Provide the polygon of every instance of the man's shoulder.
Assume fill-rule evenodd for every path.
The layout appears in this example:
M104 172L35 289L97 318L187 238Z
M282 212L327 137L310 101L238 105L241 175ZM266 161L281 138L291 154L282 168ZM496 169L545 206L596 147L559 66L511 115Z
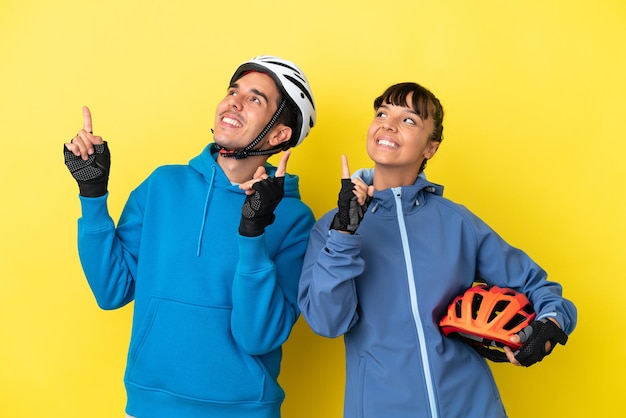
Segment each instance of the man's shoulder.
M197 171L187 164L170 164L166 165L162 165L155 168L149 175L146 180L153 181L157 180L161 181L165 180L178 178L182 177L187 176L193 173L197 173Z

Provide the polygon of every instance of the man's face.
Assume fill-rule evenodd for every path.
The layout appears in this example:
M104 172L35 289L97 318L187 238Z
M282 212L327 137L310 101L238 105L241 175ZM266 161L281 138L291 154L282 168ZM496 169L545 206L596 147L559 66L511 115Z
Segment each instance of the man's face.
M217 144L228 149L240 149L245 147L257 137L270 120L277 109L277 103L280 96L276 85L270 76L259 72L250 72L237 80L234 84L229 87L226 97L217 105L214 127L214 139ZM262 146L265 140L257 147Z

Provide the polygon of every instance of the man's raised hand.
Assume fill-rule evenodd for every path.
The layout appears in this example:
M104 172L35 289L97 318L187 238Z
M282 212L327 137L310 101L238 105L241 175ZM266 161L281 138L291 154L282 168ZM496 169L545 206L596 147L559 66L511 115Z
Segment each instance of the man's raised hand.
M291 151L285 151L276 170L274 178L270 177L266 172L264 167L259 167L254 174L254 178L240 185L241 189L245 190L247 195L242 208L242 215L239 228L239 233L244 236L253 237L261 235L267 226L273 223L275 218L274 211L284 196L284 182L287 162Z
M109 173L110 169L110 154L107 143L100 137L93 135L93 130L91 114L87 107L83 107L83 127L70 142L64 144L63 150L65 163L68 169L79 185L80 195L86 197L98 197L107 193Z

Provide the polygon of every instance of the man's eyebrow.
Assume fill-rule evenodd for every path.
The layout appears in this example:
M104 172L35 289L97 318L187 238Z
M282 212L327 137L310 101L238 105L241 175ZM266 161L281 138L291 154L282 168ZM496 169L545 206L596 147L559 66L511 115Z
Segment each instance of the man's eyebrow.
M266 94L265 94L257 89L253 88L250 91L255 94L261 97L267 102L268 102L268 98L267 98ZM229 86L229 89L237 89L239 88L239 84L235 82Z
M266 95L262 92L254 88L250 90L257 95L261 96L267 103L268 101L268 99Z

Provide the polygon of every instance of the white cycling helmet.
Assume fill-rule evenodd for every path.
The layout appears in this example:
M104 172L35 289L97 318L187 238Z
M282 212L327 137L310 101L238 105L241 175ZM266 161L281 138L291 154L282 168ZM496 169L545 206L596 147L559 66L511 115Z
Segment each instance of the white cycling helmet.
M282 94L291 105L290 107L297 112L297 126L291 128L294 130L291 138L283 149L299 145L309 133L315 123L316 117L316 111L313 97L308 80L300 68L292 62L274 56L262 55L251 59L241 64L234 73L231 79L230 84L234 83L248 71L258 71L269 75L275 82Z

